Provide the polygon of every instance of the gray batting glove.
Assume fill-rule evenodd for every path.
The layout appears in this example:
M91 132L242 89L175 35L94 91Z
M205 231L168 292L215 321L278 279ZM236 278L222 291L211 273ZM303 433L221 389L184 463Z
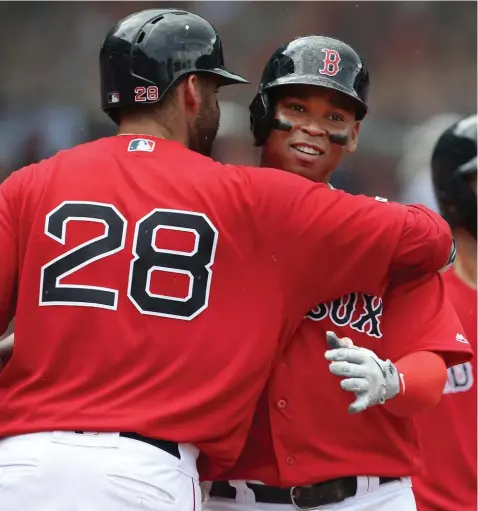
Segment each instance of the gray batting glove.
M350 347L344 347L335 340L327 333L328 345L333 348L325 352L325 358L331 362L329 368L333 375L346 378L339 383L343 390L355 393L356 399L349 407L349 413L359 413L374 405L383 404L397 395L400 390L400 377L397 370L390 360L383 361L371 350L354 346Z

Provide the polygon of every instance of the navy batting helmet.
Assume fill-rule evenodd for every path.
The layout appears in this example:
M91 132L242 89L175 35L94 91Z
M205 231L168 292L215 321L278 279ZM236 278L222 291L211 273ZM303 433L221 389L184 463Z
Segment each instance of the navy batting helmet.
M283 45L272 55L263 72L258 93L250 105L251 127L257 146L263 145L273 125L273 107L270 96L270 91L280 86L301 84L318 86L335 90L347 95L355 101L357 121L363 119L367 112L367 99L369 84L369 73L361 58L352 47L337 39L321 36L306 36L294 40Z
M244 78L225 69L221 38L212 25L200 16L179 9L149 9L131 15L117 23L107 34L100 51L101 97L102 109L116 122L115 112L121 107L154 103L161 100L170 88L183 77L192 73L201 74L208 73L218 76L220 86L238 83L249 83Z
M446 130L439 138L434 148L431 161L433 185L442 216L448 221L452 228L460 226L465 228L472 236L477 237L477 197L469 184L469 176L477 172L477 115L473 115L459 121Z

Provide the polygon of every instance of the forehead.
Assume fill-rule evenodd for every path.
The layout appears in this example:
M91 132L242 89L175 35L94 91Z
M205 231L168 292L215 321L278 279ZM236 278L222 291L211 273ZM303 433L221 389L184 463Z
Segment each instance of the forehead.
M316 102L327 103L331 106L354 112L355 110L355 101L344 93L325 87L297 84L299 85L289 85L280 87L279 86L275 92L277 100L298 99L309 102Z

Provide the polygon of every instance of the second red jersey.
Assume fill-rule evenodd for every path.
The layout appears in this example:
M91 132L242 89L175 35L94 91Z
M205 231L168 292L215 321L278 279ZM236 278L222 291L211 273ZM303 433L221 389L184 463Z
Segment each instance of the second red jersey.
M443 354L448 364L458 360L469 360L471 356L470 346L456 341L456 337L463 330L446 295L441 277L435 275L411 284L400 285L385 293L384 299L356 293L350 294L331 303L319 305L309 313L296 334L294 341L276 368L260 403L247 444L235 467L221 476L222 480L256 480L275 486L296 486L317 483L334 478L357 475L396 476L409 476L417 472L420 464L419 446L414 419L394 416L383 407L376 406L356 415L350 415L347 409L352 400L350 394L341 389L338 378L331 374L324 353L327 348L324 334L329 330L336 332L339 337L350 337L356 345L373 350L383 359L389 358L393 361L415 351L429 350ZM203 464L203 478L208 478L207 462Z
M424 468L421 474L412 481L419 511L476 511L477 507L477 370L476 359L448 368L448 378L441 403L434 409L417 417L417 423L422 447ZM453 270L444 274L448 292L464 327L464 335L461 341L470 343L476 354L477 344L477 291L462 281Z

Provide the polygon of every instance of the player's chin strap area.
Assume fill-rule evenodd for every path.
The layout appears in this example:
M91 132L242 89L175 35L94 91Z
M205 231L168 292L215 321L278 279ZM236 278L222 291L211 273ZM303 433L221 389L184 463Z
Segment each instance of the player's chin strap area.
M271 128L282 131L291 131L293 126L291 122L281 119L273 118ZM348 138L346 135L338 133L331 133L327 132L330 142L344 147L348 144Z

